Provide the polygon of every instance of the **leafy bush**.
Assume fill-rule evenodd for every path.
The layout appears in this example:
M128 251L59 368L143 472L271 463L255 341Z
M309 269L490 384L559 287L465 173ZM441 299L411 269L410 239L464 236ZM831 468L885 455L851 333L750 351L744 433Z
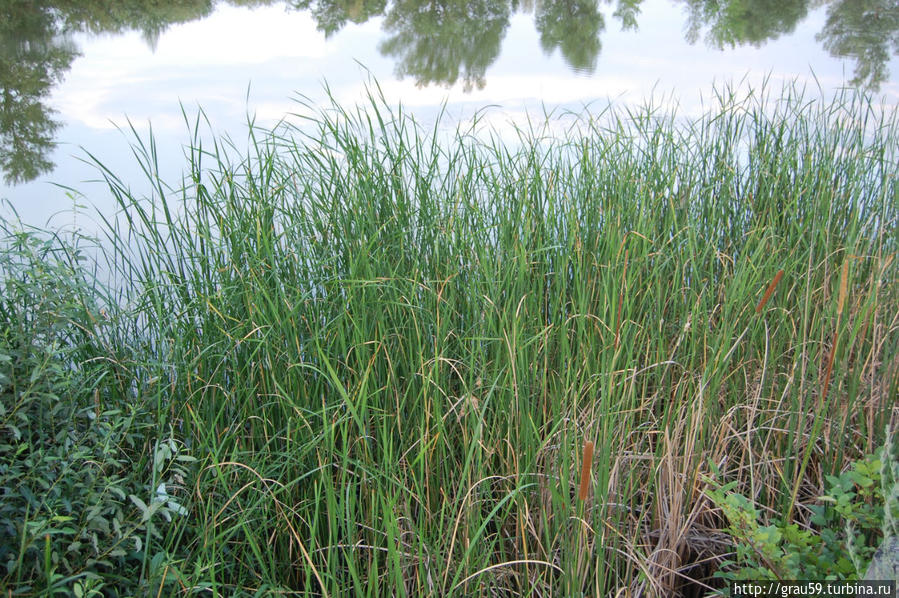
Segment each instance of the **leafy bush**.
M5 291L0 298L0 586L9 588L12 595L97 595L106 584L113 581L118 590L139 591L139 581L148 579L148 543L161 537L154 523L161 517L185 511L166 491L164 482L154 489L154 482L188 474L179 467L170 468L182 451L173 439L157 444L157 422L152 412L125 387L122 393L121 366L102 349L100 326L105 317L97 306L98 293L80 264L85 260L76 245L65 245L55 238L43 239L32 233L15 232L9 235L0 257L0 280Z
M873 453L854 463L850 469L838 475L827 476L827 491L820 499L822 504L812 505L811 530L792 523L776 522L768 526L761 523L758 510L748 498L732 491L734 483L709 491L710 497L723 512L728 522L727 530L736 542L733 558L724 562L717 576L728 581L790 579L851 580L862 578L882 539L899 535L899 461L894 450L889 429L885 445Z

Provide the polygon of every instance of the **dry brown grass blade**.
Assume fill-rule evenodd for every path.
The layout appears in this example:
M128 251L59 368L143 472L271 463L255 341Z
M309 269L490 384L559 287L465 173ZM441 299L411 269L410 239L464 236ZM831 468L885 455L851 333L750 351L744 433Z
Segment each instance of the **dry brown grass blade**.
M847 296L848 275L849 265L849 259L847 258L843 264L841 275L838 299L838 317L842 316L843 310Z
M583 454L581 476L579 491L579 498L582 502L586 500L588 495L590 484L590 476L592 465L594 445L593 441L586 441L583 450Z

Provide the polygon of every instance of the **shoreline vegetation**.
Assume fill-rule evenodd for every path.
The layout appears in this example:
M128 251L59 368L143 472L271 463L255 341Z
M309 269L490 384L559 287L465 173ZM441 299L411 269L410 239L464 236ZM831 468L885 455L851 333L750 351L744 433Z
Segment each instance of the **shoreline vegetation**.
M156 177L152 138L133 145L153 190L142 198L98 163L119 208L102 215L104 241L2 222L0 321L0 583L5 595L614 596L699 596L725 585L720 573L755 563L755 576L820 573L735 532L756 525L779 550L789 538L820 538L820 550L856 552L879 543L879 532L823 528L823 495L851 469L845 491L877 512L869 480L889 477L890 450L871 460L899 419L898 148L896 114L876 110L869 96L850 92L828 102L784 87L779 94L720 90L703 117L687 120L657 109L612 109L522 129L515 144L465 129L446 139L384 102L375 83L367 107L326 106L301 127L252 132L249 154L235 158L220 139L204 141L194 120L184 188L172 190ZM847 561L830 574L849 580L865 572Z

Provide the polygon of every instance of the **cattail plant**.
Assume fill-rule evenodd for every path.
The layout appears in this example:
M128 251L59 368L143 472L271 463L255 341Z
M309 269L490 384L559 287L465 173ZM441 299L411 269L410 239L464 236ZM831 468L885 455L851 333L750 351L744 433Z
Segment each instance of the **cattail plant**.
M767 288L762 298L758 304L755 310L757 314L760 313L774 292L784 273L784 270L780 269L777 273Z
M580 483L578 497L581 502L586 501L588 497L591 478L594 444L592 441L586 441L583 448L581 473L580 478Z

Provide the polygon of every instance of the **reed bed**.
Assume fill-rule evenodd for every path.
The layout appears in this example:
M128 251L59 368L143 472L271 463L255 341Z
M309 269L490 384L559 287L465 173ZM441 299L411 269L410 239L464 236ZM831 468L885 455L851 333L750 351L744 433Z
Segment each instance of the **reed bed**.
M826 477L880 444L890 419L895 427L899 361L897 117L858 93L827 101L786 88L778 94L719 91L703 117L689 120L655 108L616 108L536 120L511 143L475 124L447 139L383 100L374 84L369 104L350 109L334 104L271 131L250 129L251 151L243 156L200 134L202 119L192 120L186 183L173 191L157 179L152 138L134 145L154 191L140 198L100 164L120 211L104 216L108 243L98 259L115 280L100 303L109 311L78 340L92 347L91 363L107 368L91 397L100 406L139 402L153 416L155 439L131 450L146 456L168 441L188 469L172 479L161 469L135 472L152 489L164 478L184 509L147 536L137 571L164 570L172 592L218 595L699 596L717 583L710 576L732 549L722 516L706 495L708 478L736 484L770 519L788 517L805 526Z

